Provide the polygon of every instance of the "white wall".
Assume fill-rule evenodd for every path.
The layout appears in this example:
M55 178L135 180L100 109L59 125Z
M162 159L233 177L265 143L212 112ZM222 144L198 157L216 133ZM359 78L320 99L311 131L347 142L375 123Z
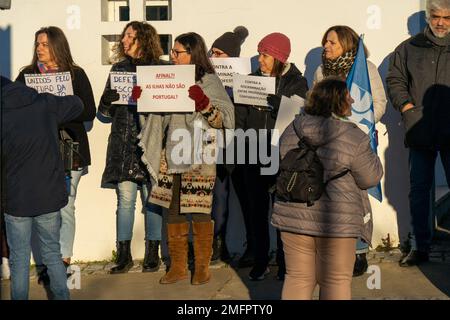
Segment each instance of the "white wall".
M310 77L319 62L320 52L319 48L323 33L330 25L341 24L349 25L359 33L365 33L365 42L371 54L370 60L379 66L398 44L408 37L408 18L422 8L420 0L347 0L343 1L323 0L312 1L296 0L230 0L224 1L202 0L173 0L172 21L157 21L152 23L159 33L176 35L189 31L195 31L203 35L208 45L223 33L239 25L247 26L250 34L242 48L242 56L252 56L256 54L257 44L262 37L271 32L282 32L290 37L292 44L291 60ZM110 67L101 65L101 34L120 34L126 22L101 22L101 1L83 0L12 0L11 11L0 11L0 28L11 27L11 77L16 78L20 68L31 61L35 31L43 26L56 25L63 29L69 41L75 61L86 70L92 84L96 101L100 98ZM109 125L95 120L89 135L92 158L92 165L89 169L89 174L81 179L76 205L77 227L75 243L75 260L94 260L110 258L115 242L115 221L116 195L114 191L100 188L101 175L104 168ZM404 235L408 222L407 188L408 184L406 152L402 144L402 132L398 124L400 120L395 112L390 110L377 127L379 132L379 155L383 160L388 159L383 183L384 199L382 204L372 201L375 225L372 242L376 247L388 233L396 245L399 232ZM133 245L133 256L138 258L143 256L143 215L136 214ZM130 0L130 20L143 20L143 0ZM238 233L234 238L238 240L231 244L236 252L241 250L243 235ZM387 70L384 63L381 69Z

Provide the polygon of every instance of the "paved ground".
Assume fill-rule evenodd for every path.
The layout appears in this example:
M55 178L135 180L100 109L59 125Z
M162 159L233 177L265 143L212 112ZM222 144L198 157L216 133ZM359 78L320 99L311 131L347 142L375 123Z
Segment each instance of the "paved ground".
M126 300L130 299L171 300L185 299L198 300L257 300L262 299L277 300L281 297L282 282L275 279L276 266L272 266L271 272L265 280L256 282L247 280L247 275L250 269L235 269L229 265L221 263L212 267L212 280L207 284L199 286L192 286L188 280L170 285L162 285L158 282L164 273L164 265L157 273L141 273L138 260L135 267L128 274L116 275L106 274L112 264L108 263L100 263L80 265L81 274L79 284L73 279L69 282L72 287L81 286L71 290L71 298L76 300L109 299ZM370 252L369 257L370 273L354 279L353 284L353 299L357 300L376 299L431 299L450 300L450 253L444 245L434 250L430 262L420 267L400 268L397 263L401 255L400 251L396 249L388 253L380 252ZM30 289L30 299L47 299L46 291L38 283L32 270ZM9 299L9 281L1 281L2 299Z

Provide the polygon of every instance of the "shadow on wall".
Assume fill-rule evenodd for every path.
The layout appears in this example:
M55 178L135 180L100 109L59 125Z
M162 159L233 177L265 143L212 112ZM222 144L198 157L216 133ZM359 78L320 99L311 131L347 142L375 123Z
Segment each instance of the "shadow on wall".
M386 132L380 132L379 135L388 135L389 143L384 155L385 159L385 177L384 194L389 204L393 207L397 214L398 231L401 245L406 240L410 231L410 223L409 202L408 198L409 188L408 151L404 144L404 128L400 113L393 108L392 104L388 101L386 112L381 121L386 127ZM425 15L425 11L421 11L411 15L407 20L408 32L412 37L422 31L426 27ZM389 62L392 52L385 57L378 69L386 90L386 85L385 81L389 67Z
M8 26L4 29L0 28L0 74L10 79L11 77L11 26Z
M314 75L317 69L322 63L322 54L323 48L321 47L316 47L308 52L305 59L305 70L304 75L308 82L308 88L312 88L313 85Z

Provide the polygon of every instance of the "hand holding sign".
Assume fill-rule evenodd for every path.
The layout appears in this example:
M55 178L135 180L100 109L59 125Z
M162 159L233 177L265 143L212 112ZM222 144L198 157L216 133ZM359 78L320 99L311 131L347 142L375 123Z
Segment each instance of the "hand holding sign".
M193 100L195 101L195 109L198 113L199 112L205 109L209 104L209 99L204 93L202 89L197 85L194 85L189 88L189 97Z
M131 99L136 102L137 102L137 101L140 97L142 93L142 90L140 86L134 86L132 90L132 94Z
M112 104L112 102L118 101L120 99L120 95L118 93L116 89L106 89L101 98L101 101L104 105L108 106Z

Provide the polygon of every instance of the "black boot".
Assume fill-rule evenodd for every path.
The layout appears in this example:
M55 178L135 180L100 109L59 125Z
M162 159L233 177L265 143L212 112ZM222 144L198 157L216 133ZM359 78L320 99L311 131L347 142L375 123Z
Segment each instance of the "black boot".
M221 236L215 236L213 239L213 253L211 259L211 261L213 264L221 260L224 262L229 262L230 258L229 253L226 246L225 239Z
M429 256L428 252L415 250L411 250L408 254L400 260L399 265L402 267L406 267L418 265L424 262L430 261L429 260Z
M131 241L129 240L125 240L127 241L119 241L118 244L118 251L117 255L116 266L112 267L110 270L110 274L114 274L125 273L129 271L129 270L133 265L134 264L132 259L130 245Z
M160 241L158 240L146 240L146 244L145 255L143 265L142 272L154 272L159 270L160 264L159 249Z
M368 264L366 256L366 253L362 253L360 254L356 254L356 257L353 272L353 277L357 277L362 275L366 272L368 268Z

